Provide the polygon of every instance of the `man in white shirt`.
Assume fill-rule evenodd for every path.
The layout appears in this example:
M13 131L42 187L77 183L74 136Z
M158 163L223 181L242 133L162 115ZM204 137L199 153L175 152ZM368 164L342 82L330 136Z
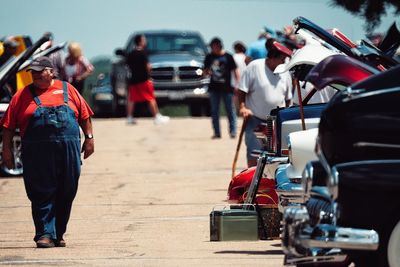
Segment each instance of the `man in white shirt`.
M260 149L261 145L254 135L254 128L266 119L272 109L279 107L290 106L292 97L292 82L290 74L287 72L279 74L274 74L274 71L277 66L284 63L286 57L291 56L291 50L271 38L266 43L268 54L266 59L259 59L251 62L244 71L240 82L238 94L239 100L239 112L247 121L245 132L245 141L247 148L247 157L248 167L257 165L257 159L251 156L251 152L255 149Z

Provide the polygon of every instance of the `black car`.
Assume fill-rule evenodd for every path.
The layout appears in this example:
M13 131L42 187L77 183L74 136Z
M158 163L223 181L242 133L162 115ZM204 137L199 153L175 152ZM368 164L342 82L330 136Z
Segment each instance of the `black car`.
M400 65L353 85L335 96L322 113L316 149L319 161L310 162L306 167L303 176L303 187L307 202L302 206L288 208L285 212L283 222L283 246L286 256L286 263L304 266L317 263L321 266L337 261L342 261L342 266L346 266L352 261L358 266L399 266L400 236L400 204L399 200L400 188L400 105Z
M133 39L136 34L144 34L147 40L147 51L152 68L151 76L155 89L155 95L159 106L182 103L188 105L191 116L200 116L204 114L209 115L209 104L208 87L209 79L203 76L203 62L207 51L207 47L200 33L193 31L163 30L153 30L136 32L129 37L126 47L123 49L117 49L115 53L123 58L119 61L115 62L112 66L111 76L112 86L115 96L116 109L123 110L126 100L127 78L131 75L128 70L125 63L125 56L134 49L134 41Z

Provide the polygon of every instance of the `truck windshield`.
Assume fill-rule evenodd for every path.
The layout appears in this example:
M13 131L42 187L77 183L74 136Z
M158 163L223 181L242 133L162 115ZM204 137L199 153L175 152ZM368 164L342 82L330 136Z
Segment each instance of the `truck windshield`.
M178 52L187 53L200 56L205 56L206 52L207 52L206 47L204 43L200 37L192 35L180 35L162 34L160 35L146 35L147 43L147 47L146 49L149 54L160 53L174 53Z

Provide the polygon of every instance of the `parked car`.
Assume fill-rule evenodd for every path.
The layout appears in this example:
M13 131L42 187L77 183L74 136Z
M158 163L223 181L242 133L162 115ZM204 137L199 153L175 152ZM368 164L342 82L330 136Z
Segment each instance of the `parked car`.
M90 100L91 106L96 116L110 116L114 114L115 108L115 100L114 102L115 95L112 89L110 75L107 73L100 73L98 76L95 84L91 86L91 95L90 93L91 98Z
M323 68L312 77L313 84L318 86L318 90L315 88L306 94L304 98L297 102L301 105L288 108L278 108L272 111L265 124L264 136L260 139L265 139L264 144L265 152L261 155L266 158L258 161L259 174L267 174L268 178L274 179L276 169L280 162L270 157L277 157L281 159L281 163L287 163L288 150L287 139L288 134L295 131L314 128L318 126L320 114L325 107L325 103L307 105L319 90L327 90L326 86L331 85L337 89L342 89L354 82L380 71L377 69L384 69L383 64L387 67L395 66L396 61L387 57L381 50L374 48L369 48L369 44L355 45L342 34L337 31L333 35L329 33L310 21L302 17L298 17L294 21L295 29L309 42L306 46L296 52L286 66L278 66L277 72L291 70L293 74L299 81L303 80L312 67L320 61L327 57L326 62L332 61L327 68ZM228 187L228 199L233 202L240 191L247 194L251 183L247 181L241 185L233 179ZM336 64L343 65L342 69L337 68ZM249 172L248 179L254 179ZM242 176L240 182L246 180ZM264 181L259 177L259 182ZM303 92L297 95L303 96ZM234 189L238 192L230 192ZM395 42L394 46L399 45ZM346 64L342 62L351 62ZM267 163L274 162L274 164Z
M326 103L317 101L313 104L309 104L310 100L319 95L316 99L321 99L322 92L328 90L334 90L331 88L326 88L326 90L316 90L300 92L300 100L296 103L302 102L302 106L298 105L287 108L278 108L272 111L268 117L266 123L262 124L257 130L260 140L263 144L264 156L270 159L259 160L260 166L260 170L258 173L263 175L257 193L263 200L255 200L260 204L269 204L268 199L262 196L266 195L265 189L271 191L268 186L270 180L275 178L275 171L280 163L286 163L288 160L288 154L287 135L292 132L302 130L301 112L303 114L304 120L304 126L306 129L317 128L321 111L324 107ZM291 59L287 64L278 66L276 72L284 72L295 68L293 72L303 80L305 76L304 73L317 63L329 56L339 54L317 43L312 43L305 46L295 52ZM244 201L257 168L250 168L250 169L233 178L228 187L228 200L232 203L240 203ZM303 36L307 33L303 33L302 37L308 37L309 35ZM276 195L275 191L272 195ZM258 199L257 195L254 199ZM316 41L310 37L311 40Z
M400 266L399 256L400 246L400 204L398 197L400 190L400 138L400 129L398 121L400 114L399 102L400 98L400 65L389 70L373 76L342 91L333 98L321 115L316 151L319 161L309 162L304 170L302 186L304 190L305 204L300 206L293 206L285 210L283 222L282 244L285 254L285 264L309 266L318 263L321 267L336 261L346 266L352 261L357 266Z
M134 49L134 41L133 39L136 34L144 34L147 40L147 51L152 68L151 76L155 89L155 95L159 106L181 103L188 104L191 116L209 115L209 103L208 88L209 78L203 77L203 62L208 49L200 33L193 31L165 30L137 31L129 37L126 47L123 49L117 49L116 54L121 56L121 60L115 62L112 66L111 76L112 86L115 97L115 105L117 109L122 109L126 102L127 80L130 74L126 65L126 55Z
M304 132L293 132L289 134L287 140L289 153L289 162L278 167L275 174L276 186L279 197L279 207L282 212L284 208L290 205L296 205L305 201L303 197L301 185L302 172L307 162L316 159L316 157L313 152L314 150L317 131L309 130ZM357 60L344 55L333 55L326 58L316 65L307 76L309 82L313 84L316 89L322 89L327 87L336 88L338 91L346 89L345 85L350 85L357 82L379 73L379 71Z

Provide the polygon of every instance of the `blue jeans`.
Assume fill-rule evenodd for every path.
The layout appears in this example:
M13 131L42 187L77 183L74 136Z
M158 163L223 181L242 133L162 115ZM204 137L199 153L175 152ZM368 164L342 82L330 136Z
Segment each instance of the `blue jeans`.
M80 173L81 169L80 149L80 135L79 126L74 112L68 105L68 94L66 82L64 85L63 91L64 97L64 105L57 106L53 107L43 106L40 99L36 94L32 87L30 89L33 95L37 107L30 119L28 128L22 139L22 157L24 172L24 182L27 195L31 203L32 216L35 224L35 233L34 240L37 241L42 237L47 237L58 240L62 239L67 227L70 216L73 201L77 192Z
M235 108L233 102L233 93L224 92L216 91L210 91L210 100L211 110L212 124L215 136L221 136L219 119L220 115L220 101L222 97L224 104L229 123L229 132L231 136L236 136L236 113Z
M260 150L262 147L261 141L257 139L254 133L254 129L261 123L264 121L254 116L250 116L248 119L245 131L245 142L247 150L246 156L248 161L253 160L257 160L257 158L253 157L251 154L253 150Z

